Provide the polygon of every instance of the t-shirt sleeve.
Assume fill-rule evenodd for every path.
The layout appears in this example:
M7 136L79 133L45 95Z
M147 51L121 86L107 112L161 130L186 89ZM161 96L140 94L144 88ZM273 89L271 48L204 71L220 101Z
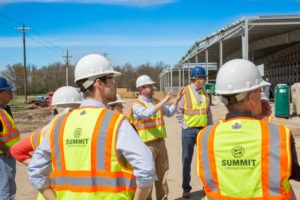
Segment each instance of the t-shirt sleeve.
M27 136L17 143L11 147L11 153L12 157L13 157L20 162L22 162L27 159L31 158L31 154L30 153L34 151L33 147L30 141L30 136Z

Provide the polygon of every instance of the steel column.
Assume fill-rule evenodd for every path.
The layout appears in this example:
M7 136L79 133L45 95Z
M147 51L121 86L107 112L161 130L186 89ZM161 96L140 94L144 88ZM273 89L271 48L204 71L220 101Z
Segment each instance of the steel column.
M223 64L223 44L222 40L220 40L219 45L219 67L220 69Z
M173 81L172 68L171 69L170 73L171 75L171 87L173 90Z
M181 87L181 70L179 65L178 71L179 83L179 85L177 86Z
M190 58L188 61L188 84L190 84ZM190 57L190 56L189 55L189 57Z
M249 50L249 46L248 42L249 44L248 33L248 19L245 19L244 22L244 32L242 38L242 58L248 60Z
M160 91L162 91L162 77L164 76L160 76Z
M205 49L205 57L206 67L207 81L207 83L209 79L208 68L208 61L209 63L208 58L209 55L208 54L208 49Z

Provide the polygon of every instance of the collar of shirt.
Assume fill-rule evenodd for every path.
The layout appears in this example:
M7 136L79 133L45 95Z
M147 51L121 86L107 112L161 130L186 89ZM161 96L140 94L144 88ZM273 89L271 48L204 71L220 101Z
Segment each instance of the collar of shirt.
M139 100L149 103L152 103L152 98L148 98L142 95L140 95L139 98Z
M248 112L241 112L227 113L226 116L225 120L228 120L234 118L242 117L255 118L255 117L252 113L247 111Z
M190 84L193 94L196 95L197 99L201 102L203 101L202 97L199 92L201 92L199 91L201 90L197 91L195 86L193 85L195 84Z
M107 108L102 102L94 100L95 99L84 99L81 103L80 107L94 107Z
M198 90L195 86L194 84L190 84L191 87L194 92L198 93L202 90L200 89Z

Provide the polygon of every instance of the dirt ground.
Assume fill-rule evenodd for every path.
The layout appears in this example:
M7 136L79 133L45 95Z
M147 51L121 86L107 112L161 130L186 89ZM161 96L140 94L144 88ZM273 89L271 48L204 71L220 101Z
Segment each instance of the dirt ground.
M168 177L169 188L170 192L169 199L181 199L182 190L181 189L181 171L182 167L181 160L181 129L178 124L176 118L165 118L168 135L166 142L168 150L170 166ZM14 116L17 124L22 134L22 137L26 136L33 130L41 127L49 122L52 118L51 114L47 108L39 108L37 109L14 112ZM17 175L16 179L17 185L17 200L31 200L36 199L37 192L31 185L28 180L26 167L18 162L17 167ZM299 160L300 158L300 117L295 117L288 120L276 118L274 120L275 123L282 123L291 128L295 138L298 155ZM192 164L192 177L191 184L193 188L192 193L192 200L201 199L203 196L201 180L196 176L195 167L196 169L195 155ZM212 110L214 121L217 121L225 117L226 110L224 106L212 106ZM292 185L299 200L300 198L300 183L298 182L292 181ZM125 114L129 114L131 102L130 101L125 106Z

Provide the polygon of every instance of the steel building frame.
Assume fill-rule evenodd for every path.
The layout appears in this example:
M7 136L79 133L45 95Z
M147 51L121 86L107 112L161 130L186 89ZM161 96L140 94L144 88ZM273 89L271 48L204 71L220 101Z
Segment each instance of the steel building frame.
M171 76L166 83L171 80L171 84L167 85L168 86L173 87L173 82L172 75L167 75L174 71L178 71L179 74L186 71L193 64L194 66L202 63L206 67L206 71L209 75L209 63L215 63L217 66L217 71L224 62L234 58L241 58L251 60L255 62L259 60L261 65L262 57L266 57L269 55L263 50L273 48L277 51L285 48L292 44L300 43L300 15L280 15L278 16L267 16L245 17L217 31L201 40L195 42L187 52L180 60L177 66L178 67L165 69L160 75L161 81L161 90L164 90L166 76ZM179 79L178 86L183 86L182 79Z

